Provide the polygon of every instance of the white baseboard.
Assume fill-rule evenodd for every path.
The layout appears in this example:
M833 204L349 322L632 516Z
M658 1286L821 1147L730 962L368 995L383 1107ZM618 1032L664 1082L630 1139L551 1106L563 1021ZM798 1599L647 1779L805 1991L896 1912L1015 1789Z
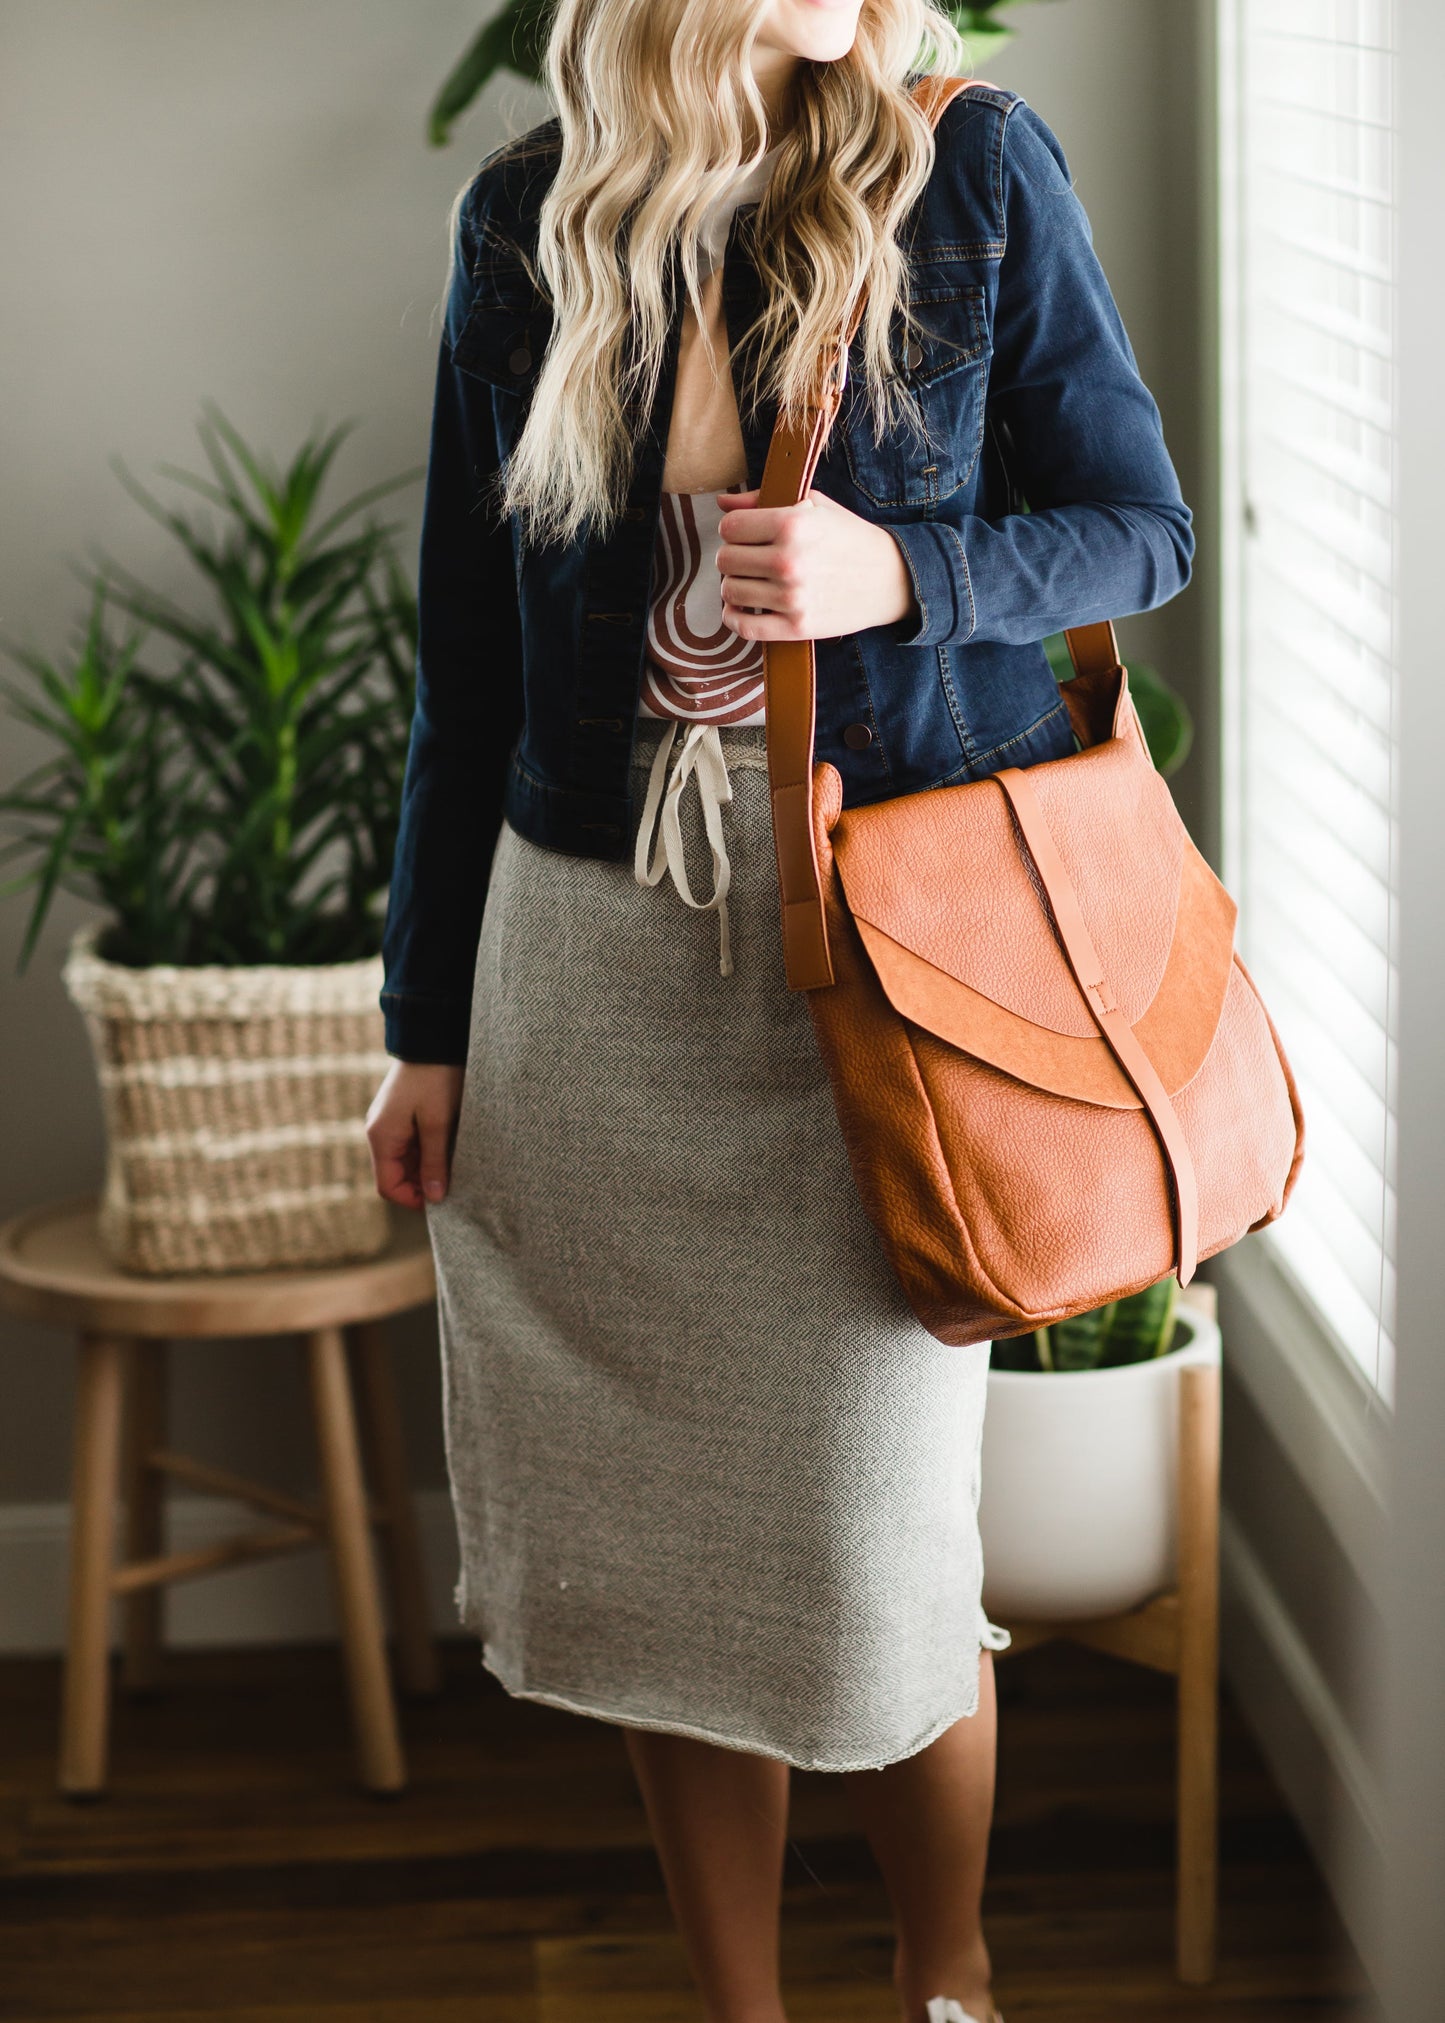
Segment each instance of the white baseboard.
M165 1597L167 1640L179 1647L219 1647L322 1641L337 1634L327 1559L321 1551L306 1551L174 1585ZM0 1654L54 1654L64 1646L70 1506L58 1503L0 1506ZM440 1634L455 1634L458 1626L453 1600L459 1553L449 1495L444 1489L416 1495L433 1625ZM224 1498L176 1497L168 1501L168 1548L176 1551L201 1547L257 1524L256 1512Z
M1343 1712L1268 1573L1227 1509L1221 1521L1222 1663L1228 1685L1304 1833L1358 1953L1377 1986L1381 1980L1380 1915L1384 1900L1384 1802L1379 1780L1365 1758Z

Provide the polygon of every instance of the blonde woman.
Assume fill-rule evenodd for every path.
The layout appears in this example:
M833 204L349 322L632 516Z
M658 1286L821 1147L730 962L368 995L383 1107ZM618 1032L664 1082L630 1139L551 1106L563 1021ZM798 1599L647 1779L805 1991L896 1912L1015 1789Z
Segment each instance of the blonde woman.
M1191 521L1055 138L1016 93L974 84L930 128L909 90L923 72L963 73L959 36L930 0L559 0L545 62L558 115L487 157L458 199L421 543L418 694L385 938L388 1073L368 1120L379 1191L426 1213L437 1262L449 1465L462 1554L459 1611L507 1690L622 1726L705 2011L713 2023L779 2023L778 1914L791 1764L846 1777L897 1913L896 1983L904 2023L995 2023L980 1906L994 1777L994 1689L976 1518L988 1346L943 1347L914 1319L857 1199L805 1001L785 987L765 764L763 644L816 640L818 743L855 805L1064 755L1074 740L1040 640L1057 629L1160 604L1189 578ZM765 511L755 501L775 417L795 413L862 282L868 283L842 407L804 503Z

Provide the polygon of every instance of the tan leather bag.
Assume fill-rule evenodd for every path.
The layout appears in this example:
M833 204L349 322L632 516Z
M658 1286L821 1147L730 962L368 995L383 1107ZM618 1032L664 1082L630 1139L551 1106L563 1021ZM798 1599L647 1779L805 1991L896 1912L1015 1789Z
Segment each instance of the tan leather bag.
M769 642L765 648L767 744L788 985L806 993L857 1185L915 1313L936 1338L955 1345L1020 1334L1144 1288L1173 1270L1186 1285L1198 1263L1281 1214L1302 1162L1303 1124L1294 1080L1270 1018L1234 948L1235 904L1191 841L1146 749L1111 623L1067 634L1076 674L1062 690L1082 750L1060 759L843 811L840 773L814 759L815 673L812 641ZM839 404L861 299L804 425L774 432L758 504L791 505L804 498ZM916 96L933 123L965 79L925 79Z

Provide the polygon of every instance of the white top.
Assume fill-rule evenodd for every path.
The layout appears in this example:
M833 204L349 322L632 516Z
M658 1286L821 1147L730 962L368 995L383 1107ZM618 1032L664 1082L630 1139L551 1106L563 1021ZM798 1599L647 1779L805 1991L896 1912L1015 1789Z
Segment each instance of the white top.
M740 170L732 183L721 190L704 213L699 229L700 272L706 274L720 260L724 251L733 212L740 205L760 198L770 178L772 169L783 143L779 141L769 148L753 168Z

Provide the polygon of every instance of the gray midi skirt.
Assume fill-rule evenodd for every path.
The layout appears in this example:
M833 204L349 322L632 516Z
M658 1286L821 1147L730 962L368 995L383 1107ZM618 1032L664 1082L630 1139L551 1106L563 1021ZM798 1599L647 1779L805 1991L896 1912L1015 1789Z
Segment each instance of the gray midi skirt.
M426 1211L438 1274L447 1456L461 1552L460 1620L481 1637L483 1662L511 1693L640 1728L678 1732L820 1770L876 1768L916 1752L978 1705L980 1647L1009 1641L982 1613L977 1501L989 1345L944 1347L914 1318L856 1193L805 999L785 986L762 729L711 729L693 755L702 769L676 788L682 741L653 768L666 726L639 721L633 799L656 884L641 883L633 867L541 849L504 823L493 860L475 971L471 1032L450 1191ZM720 913L691 907L711 892L710 864L725 876L729 974L720 968ZM670 764L675 790L659 810L645 804Z

